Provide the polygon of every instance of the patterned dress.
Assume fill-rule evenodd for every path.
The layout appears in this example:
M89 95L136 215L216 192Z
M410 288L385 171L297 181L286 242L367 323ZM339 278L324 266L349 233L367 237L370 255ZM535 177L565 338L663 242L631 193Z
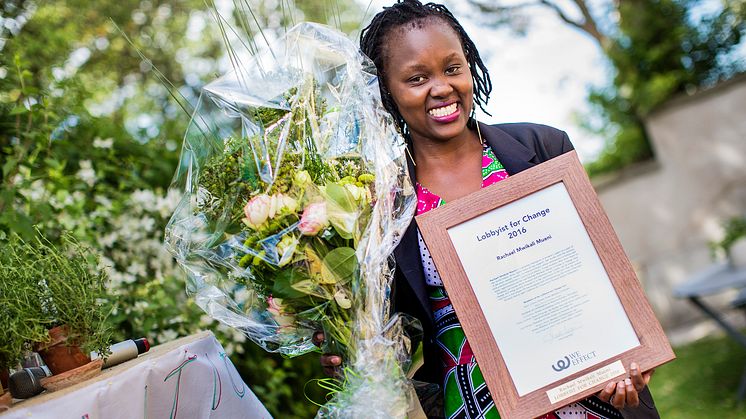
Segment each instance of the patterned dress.
M444 397L444 416L450 419L482 418L486 419L499 418L497 410L462 328L425 244L418 232L420 254L430 295L430 301L435 323L435 341L438 346L444 369L443 383ZM621 418L619 412L611 406L594 397L575 403L542 417L548 419L582 418L586 419ZM484 145L482 161L482 188L508 178L508 173L496 157L490 147ZM445 204L444 200L418 183L416 187L418 199L417 211L418 215Z

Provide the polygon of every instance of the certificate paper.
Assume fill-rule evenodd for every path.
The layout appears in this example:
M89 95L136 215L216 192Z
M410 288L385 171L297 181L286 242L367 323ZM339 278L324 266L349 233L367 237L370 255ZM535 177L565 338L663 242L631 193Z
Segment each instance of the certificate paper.
M520 199L450 228L447 231L504 360L519 396L527 394L640 345L639 341L563 183L559 182Z

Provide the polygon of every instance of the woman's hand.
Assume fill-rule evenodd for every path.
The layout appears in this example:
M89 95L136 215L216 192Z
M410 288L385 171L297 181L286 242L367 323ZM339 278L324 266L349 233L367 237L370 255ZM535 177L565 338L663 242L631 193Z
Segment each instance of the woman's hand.
M611 382L600 392L596 395L599 399L612 405L618 409L629 407L637 407L639 404L639 398L638 393L646 387L654 373L654 369L644 373L640 372L638 364L633 361L630 365L630 378L617 382Z
M324 354L320 356L320 363L323 369L324 374L330 377L339 378L339 367L342 363L342 359L339 355L331 354ZM313 334L312 341L319 348L325 340L325 336L322 331L318 331Z

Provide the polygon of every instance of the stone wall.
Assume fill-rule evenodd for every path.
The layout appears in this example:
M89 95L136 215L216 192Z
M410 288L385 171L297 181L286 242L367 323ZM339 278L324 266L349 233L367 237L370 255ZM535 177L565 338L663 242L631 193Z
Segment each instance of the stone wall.
M679 340L692 339L705 332L707 328L694 328L701 318L690 303L672 298L672 288L697 271L713 263L707 242L722 238L722 222L732 216L746 214L746 77L741 77L704 92L672 101L652 115L646 123L656 154L656 161L629 168L611 178L594 180L599 196L621 241L637 270L652 304L669 335L677 335ZM713 302L725 308L731 295L724 295Z

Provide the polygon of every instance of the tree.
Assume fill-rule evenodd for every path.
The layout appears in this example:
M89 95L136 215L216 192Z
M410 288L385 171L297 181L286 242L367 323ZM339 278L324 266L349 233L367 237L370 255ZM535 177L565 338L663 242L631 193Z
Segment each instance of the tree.
M617 0L612 3L606 2L595 6L605 10L612 19L600 18L601 13L594 13L592 6L587 0L574 0L561 4L553 0L539 0L510 6L478 0L471 0L482 11L499 17L498 23L504 23L523 15L528 7L542 7L553 11L563 22L593 38L609 60L614 72L612 80L607 87L591 89L588 100L594 105L599 117L597 122L585 125L607 138L607 145L597 160L587 166L589 173L596 174L617 170L629 164L653 157L653 151L645 132L644 119L658 106L673 96L711 86L746 69L744 59L734 59L733 53L740 44L746 28L746 7L743 1L727 0L719 11L695 16L703 2L698 0Z

